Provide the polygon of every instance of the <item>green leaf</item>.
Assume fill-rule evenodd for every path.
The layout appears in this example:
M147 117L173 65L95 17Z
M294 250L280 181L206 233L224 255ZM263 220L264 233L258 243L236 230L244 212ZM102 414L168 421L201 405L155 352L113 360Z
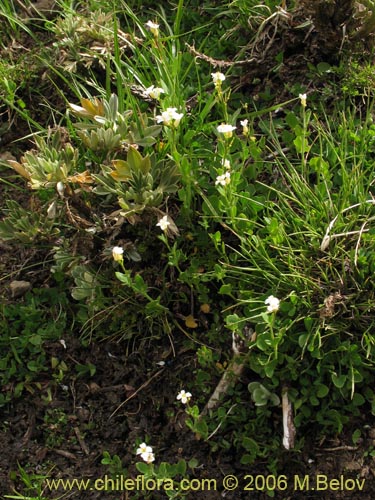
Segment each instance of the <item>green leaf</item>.
M221 241L221 233L220 231L216 231L214 234L210 234L210 236L216 243L220 243Z
M78 376L84 376L88 374L91 376L94 376L96 372L96 366L91 363L86 363L88 364L78 364L75 366Z
M359 393L355 393L352 400L352 404L355 406L359 406L363 405L366 401L364 397L360 394Z
M123 283L128 286L131 286L131 279L129 274L125 274L120 272L116 272L115 274L117 279Z
M134 290L142 295L144 295L147 293L148 287L143 278L140 274L136 274L134 278Z
M352 434L352 441L355 446L358 442L361 436L361 431L360 429L356 429Z
M346 375L342 375L338 376L337 374L333 373L331 376L333 384L338 388L340 389L344 387L345 384L347 379Z
M267 394L264 393L262 389L258 388L259 389L254 390L252 395L253 397L254 402L256 406L263 406L267 404L268 398Z
M167 477L170 475L169 464L165 462L161 462L158 469L158 477L163 478Z
M316 396L319 398L324 398L329 392L329 387L323 384L318 384L318 389L316 393Z
M306 346L306 344L308 339L310 335L309 333L302 333L304 334L300 334L298 338L298 343L301 348L307 347Z
M244 436L241 443L245 450L250 452L256 449L258 449L258 446L256 442L251 438Z
M143 159L141 154L134 147L130 146L129 149L127 157L127 161L129 165L132 170L137 171L141 170L142 161Z
M226 324L228 327L229 328L237 327L241 320L237 314L232 314L230 315L229 315L225 318Z
M250 465L254 462L256 455L257 454L251 455L253 454L244 454L241 458L240 463L243 465Z
M148 155L142 159L140 164L140 168L141 172L145 175L149 173L151 168L151 160L149 156Z
M331 72L332 68L330 64L326 62L319 62L316 67L318 71L319 74L327 73Z
M312 317L308 316L304 318L304 323L305 327L308 332L311 332L312 326L314 322L314 319Z
M316 406L318 406L320 404L318 398L313 395L312 395L309 400L310 400L311 405Z
M261 334L257 336L256 343L257 347L261 350L265 352L271 351L269 350L272 349L272 340L271 335L269 331L266 331Z
M271 393L270 398L270 403L275 406L281 405L280 404L280 399L278 395L274 393Z
M147 303L144 310L146 315L146 317L156 317L168 313L168 308L160 304L160 295L158 298Z
M208 433L208 428L207 423L203 420L197 422L194 427L194 431L197 433L204 439L207 437Z
M188 461L188 464L187 464L190 469L194 469L195 468L199 465L199 461L195 458L194 457L192 458Z
M297 152L302 154L308 152L310 148L308 144L307 138L300 135L296 137L293 142L296 148Z
M224 295L231 295L232 291L232 285L230 284L225 284L221 286L219 290L219 294ZM229 315L232 316L237 316L235 315Z
M291 129L293 129L299 124L299 120L298 119L294 113L290 112L289 114L288 112L285 118L286 123L288 124Z
M136 466L137 470L146 476L148 475L149 471L149 465L143 462L138 462L140 463L136 463Z
M176 475L179 474L182 476L184 476L186 472L187 465L185 460L181 459L176 465ZM189 461L189 467L193 468L192 467L190 464L194 459L192 459ZM196 465L198 465L198 463L196 460Z
M277 359L272 360L274 361L268 363L264 368L266 376L269 378L272 378L276 367L277 365Z
M36 346L40 346L43 342L43 341L40 335L34 334L29 338L29 342L33 345Z

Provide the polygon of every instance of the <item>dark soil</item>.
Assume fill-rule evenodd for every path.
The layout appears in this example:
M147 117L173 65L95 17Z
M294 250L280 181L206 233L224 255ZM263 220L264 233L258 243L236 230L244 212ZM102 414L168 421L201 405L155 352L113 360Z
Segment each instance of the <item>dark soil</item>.
M83 348L80 342L73 338L65 338L66 350L59 342L49 346L50 354L64 360L73 373L74 364L92 362L98 370L92 378L71 378L68 383L59 384L45 376L39 380L40 390L34 385L32 394L26 394L1 410L0 445L3 451L0 458L0 495L9 494L18 483L12 479L19 463L28 471L41 474L48 472L51 479L100 479L109 475L109 469L101 464L104 450L120 457L128 478L135 478L139 474L135 468L135 442L142 436L150 436L158 462L176 463L181 457L188 461L194 457L199 463L190 478L216 480L216 489L212 491L199 491L189 494L187 498L210 499L269 498L264 492L256 491L252 478L270 475L266 463L258 462L250 466L242 466L234 450L211 452L209 444L196 439L184 424L184 412L177 407L175 397L182 381L191 379L196 366L194 352L184 352L175 358L171 366L161 367L156 363L168 347L167 342L159 341L157 346L142 341L131 354L126 353L124 345L113 343L94 344ZM362 422L356 422L356 427L366 428L365 439L357 446L353 446L349 435L334 439L328 436L320 444L308 435L304 449L282 453L279 475L286 475L288 490L276 494L276 498L294 498L355 499L372 500L375 487L373 458L366 456L366 451L375 444L375 418L363 416ZM75 488L66 493L67 498L82 499L114 498L119 499L134 498L130 492L79 491ZM233 473L239 480L239 488L234 492L225 492L222 487L223 477ZM324 489L327 481L344 479L343 487L335 481L331 488ZM350 479L365 483L362 491L357 487L350 491L353 483ZM58 497L58 493L45 490L44 495L49 499ZM174 348L178 353L180 340L176 335ZM250 402L245 402L250 414L255 410ZM167 498L153 492L150 498ZM310 481L309 490L305 481L308 475ZM262 479L258 479L258 488L262 487ZM49 388L50 400L45 400ZM321 490L317 491L312 488L320 485ZM320 483L314 484L319 476Z

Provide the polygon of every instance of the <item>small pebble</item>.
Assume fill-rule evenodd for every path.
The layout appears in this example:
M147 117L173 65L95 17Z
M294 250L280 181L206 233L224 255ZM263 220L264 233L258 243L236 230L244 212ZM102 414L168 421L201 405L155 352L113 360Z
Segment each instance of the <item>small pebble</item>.
M27 293L32 287L31 283L27 281L18 281L16 280L11 282L9 286L12 298L17 298L21 297Z

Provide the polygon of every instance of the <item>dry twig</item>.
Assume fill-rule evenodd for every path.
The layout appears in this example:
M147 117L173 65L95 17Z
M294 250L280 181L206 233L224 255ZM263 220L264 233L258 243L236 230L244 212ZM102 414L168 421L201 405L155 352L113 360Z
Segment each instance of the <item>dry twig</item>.
M163 372L164 372L165 368L162 368L162 369L158 371L149 379L145 382L132 394L115 409L112 413L109 418L109 420L129 401L136 396L139 392L150 384L152 380L158 376Z

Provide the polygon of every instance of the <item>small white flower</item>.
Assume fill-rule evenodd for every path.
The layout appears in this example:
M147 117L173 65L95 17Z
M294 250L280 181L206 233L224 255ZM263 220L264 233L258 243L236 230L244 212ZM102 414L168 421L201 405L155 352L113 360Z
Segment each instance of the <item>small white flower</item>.
M213 73L211 73L211 75L215 88L220 88L223 81L225 81L226 78L224 74L218 71L219 72Z
M215 181L215 185L219 185L224 186L228 185L230 182L230 172L228 171L223 174L218 176L217 177Z
M240 121L240 123L243 128L243 135L247 136L249 132L248 123L248 119L244 119L246 120Z
M301 102L301 105L305 108L307 104L307 97L306 93L302 94L299 94L299 98Z
M152 453L152 451L153 451L151 446L146 445L146 443L141 443L143 444L140 444L136 451L137 456L138 455L141 455L147 453Z
M177 396L177 400L182 400L180 401L184 404L187 404L191 398L192 396L193 395L189 392L184 391L186 390L181 390L178 394Z
M159 24L155 23L150 20L146 23L146 25L149 29L152 34L153 34L155 38L157 38L159 34Z
M123 261L123 253L124 251L122 247L115 246L112 250L112 254L114 261L119 262Z
M153 84L150 88L149 86L145 91L145 94L153 99L159 99L161 94L166 92L164 90L164 89L159 87L155 87Z
M167 126L171 126L172 127L177 128L183 116L184 116L183 113L178 113L176 108L167 108L167 110L163 111L161 115L157 115L156 118L157 123L162 123Z
M150 463L154 461L155 460L155 456L154 453L150 452L146 452L141 454L141 458L147 463Z
M227 159L223 159L222 162L223 167L224 167L228 170L232 169L231 168L231 165L229 160Z
M233 132L236 128L237 127L227 124L222 124L217 127L217 131L222 134L223 134L226 139L231 138L233 134Z
M171 223L168 219L168 218L167 214L160 219L156 225L160 227L162 231L165 231Z
M280 304L280 300L272 295L265 300L265 304L269 307L267 307L267 312L271 313L276 312L278 311Z

